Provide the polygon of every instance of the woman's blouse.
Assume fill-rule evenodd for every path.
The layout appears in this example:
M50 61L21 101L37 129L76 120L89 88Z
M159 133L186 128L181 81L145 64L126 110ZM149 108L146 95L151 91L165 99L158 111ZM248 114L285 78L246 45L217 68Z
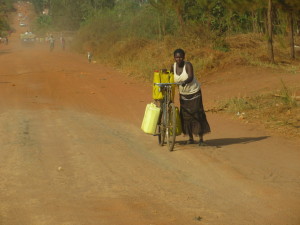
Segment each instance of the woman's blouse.
M183 95L188 95L196 93L200 90L200 85L196 78L195 79L195 75L190 83L186 83L186 85L185 86L179 85L179 93ZM187 80L188 79L188 75L185 68L186 64L184 65L182 73L179 76L176 72L176 61L174 64L174 80L176 83L179 82L183 82Z

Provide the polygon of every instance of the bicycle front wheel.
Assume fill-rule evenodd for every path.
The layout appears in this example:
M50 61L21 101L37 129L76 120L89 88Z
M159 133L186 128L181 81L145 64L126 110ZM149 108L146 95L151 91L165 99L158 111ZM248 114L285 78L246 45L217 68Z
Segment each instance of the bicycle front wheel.
M170 103L168 110L168 114L167 119L168 117L166 133L167 144L169 151L173 151L175 143L176 135L176 112L175 105L172 103Z
M159 145L163 146L165 141L166 133L166 123L164 117L165 119L165 117L162 112L159 119L159 123L157 127L158 131L158 141Z

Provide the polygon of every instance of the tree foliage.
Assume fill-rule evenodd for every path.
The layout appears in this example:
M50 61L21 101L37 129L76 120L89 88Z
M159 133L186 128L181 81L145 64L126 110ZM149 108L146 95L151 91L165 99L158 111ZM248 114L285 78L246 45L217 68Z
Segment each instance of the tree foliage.
M6 36L11 29L11 28L8 22L8 13L14 10L13 3L15 1L11 0L0 0L0 36Z
M270 37L270 24L272 33L277 34L282 33L286 35L291 32L285 32L293 29L292 36L299 34L300 22L300 0L272 0L273 10L268 27L268 0L162 0L32 0L37 12L41 12L46 6L49 10L52 24L58 29L65 30L84 30L88 33L96 33L91 29L98 30L97 38L103 38L103 36L112 36L112 34L125 38L148 38L161 40L168 35L205 35L215 42L226 44L222 40L229 35L244 33L262 33ZM92 23L94 27L87 31L87 27L91 27ZM40 17L40 22L44 20ZM282 17L283 14L287 16Z

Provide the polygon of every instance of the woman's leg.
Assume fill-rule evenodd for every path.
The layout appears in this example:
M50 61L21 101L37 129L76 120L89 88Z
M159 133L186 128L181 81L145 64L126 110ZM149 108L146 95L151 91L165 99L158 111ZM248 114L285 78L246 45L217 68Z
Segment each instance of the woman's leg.
M204 143L203 134L199 134L199 146L206 146L206 143Z
M199 134L199 144L204 142L203 138L203 134Z
M188 139L187 144L193 144L194 142L193 134L192 131L191 126L188 130L189 140Z

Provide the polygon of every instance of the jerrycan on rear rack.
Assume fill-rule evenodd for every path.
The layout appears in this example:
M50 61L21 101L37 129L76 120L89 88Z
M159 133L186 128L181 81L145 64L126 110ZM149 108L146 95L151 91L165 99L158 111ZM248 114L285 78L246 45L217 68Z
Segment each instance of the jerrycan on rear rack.
M179 109L176 105L175 109L176 117L176 136L178 136L182 134L182 130L181 119L179 111ZM173 133L171 130L170 132L171 136Z
M178 136L182 134L182 126L180 114L179 109L178 107L175 107L176 113L176 136Z

